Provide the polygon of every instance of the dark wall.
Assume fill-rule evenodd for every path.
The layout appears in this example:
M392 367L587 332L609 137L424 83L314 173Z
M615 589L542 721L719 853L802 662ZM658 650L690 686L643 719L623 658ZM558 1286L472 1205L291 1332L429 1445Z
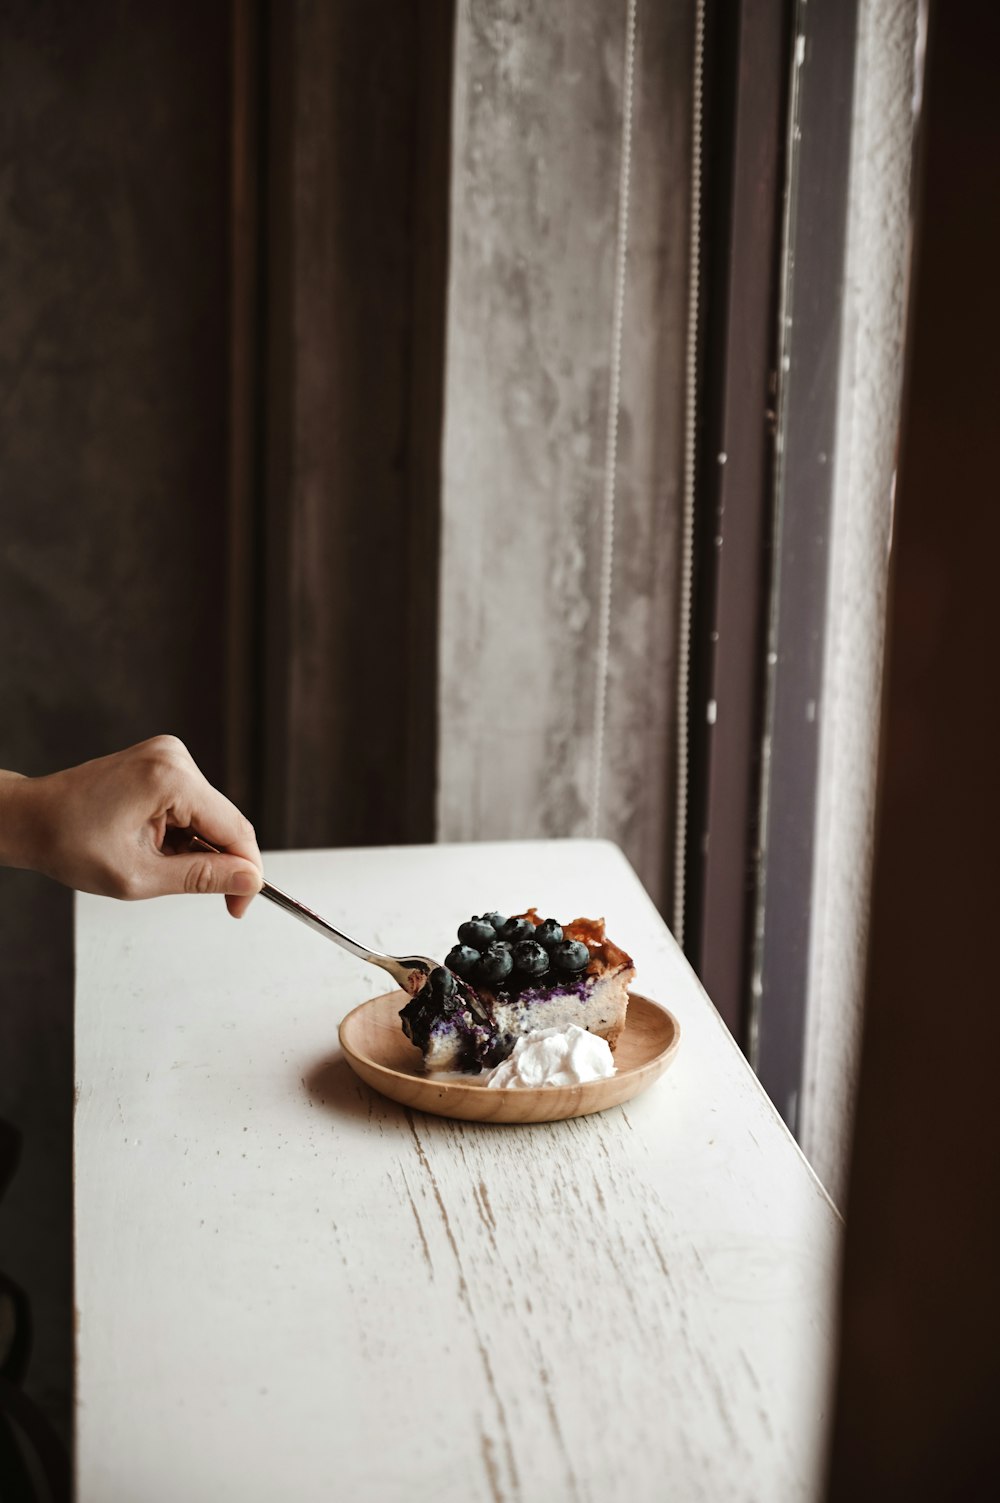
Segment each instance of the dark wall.
M270 844L298 846L384 844L434 839L439 495L446 283L453 0L379 0L329 6L291 0L268 7L263 85L266 95L264 411L266 560L262 580L266 627L257 711L260 732L259 827Z
M437 566L453 0L320 6L299 0L0 2L0 701L0 766L38 775L166 730L182 736L209 778L233 793L271 846L389 842L434 836ZM68 894L23 874L0 873L0 1114L23 1132L24 1161L3 1211L0 1263L32 1294L39 1328L33 1387L64 1422L70 1365L71 904Z
M223 779L222 675L227 405L229 7L184 0L45 0L0 7L0 766L37 775L166 730L183 736L210 778ZM23 1133L22 1166L0 1214L0 1264L33 1298L37 1328L33 1386L62 1424L67 1418L70 1330L71 901L68 893L24 874L0 872L0 1114Z
M889 668L883 732L884 770L871 916L870 973L846 1242L843 1335L830 1499L933 1502L995 1497L1000 1476L996 1432L1000 1393L1000 1243L998 1062L1000 1051L996 942L1000 889L997 783L998 673L997 579L1000 539L996 452L1000 318L997 271L1000 260L1000 9L987 2L955 6L942 2L932 8L925 95L925 151L911 330L912 365L896 502L893 595L889 617Z
M162 4L24 5L5 17L0 86L2 171L0 362L3 509L2 597L4 654L0 664L4 763L34 773L170 726L190 740L209 770L220 771L221 727L217 707L222 625L214 590L220 578L225 518L227 223L227 28L225 6Z

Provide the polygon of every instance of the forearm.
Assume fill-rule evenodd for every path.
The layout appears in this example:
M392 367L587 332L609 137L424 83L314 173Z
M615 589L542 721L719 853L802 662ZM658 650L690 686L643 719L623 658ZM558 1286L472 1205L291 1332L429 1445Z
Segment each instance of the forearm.
M0 866L31 868L33 864L33 781L17 773L0 769Z

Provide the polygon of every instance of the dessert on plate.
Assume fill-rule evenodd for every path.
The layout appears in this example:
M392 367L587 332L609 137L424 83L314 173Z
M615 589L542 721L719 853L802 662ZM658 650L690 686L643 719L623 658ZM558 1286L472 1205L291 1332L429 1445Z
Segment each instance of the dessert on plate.
M564 1032L574 1025L606 1040L612 1051L623 1029L634 968L631 957L606 937L604 919L578 918L566 924L540 917L534 908L510 918L495 912L473 917L459 927L457 944L400 1013L404 1033L422 1051L427 1071L460 1071L472 1074L495 1068L511 1054L519 1038L543 1029Z

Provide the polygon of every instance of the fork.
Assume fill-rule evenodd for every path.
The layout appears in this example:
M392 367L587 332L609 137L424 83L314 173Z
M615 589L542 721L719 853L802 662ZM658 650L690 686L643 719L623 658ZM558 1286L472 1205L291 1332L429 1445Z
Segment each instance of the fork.
M432 971L438 968L440 963L425 956L413 955L398 957L373 950L351 939L305 905L265 880L259 894L274 903L326 938L331 940L356 957L380 967L389 973L406 992L414 994ZM189 842L189 849L214 854L223 854L220 850L199 835L193 834Z

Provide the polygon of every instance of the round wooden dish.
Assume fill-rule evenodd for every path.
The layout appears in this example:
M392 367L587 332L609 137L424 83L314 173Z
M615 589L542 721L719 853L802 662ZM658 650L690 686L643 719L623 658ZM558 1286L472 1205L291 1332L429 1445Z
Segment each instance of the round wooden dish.
M680 1041L680 1025L670 1012L644 997L631 994L625 1029L615 1050L616 1075L582 1085L520 1089L491 1089L475 1083L476 1077L442 1079L423 1073L421 1052L404 1037L398 1015L407 995L395 990L356 1007L339 1025L340 1042L352 1070L371 1087L405 1106L449 1118L498 1123L546 1122L598 1112L631 1099L658 1078L672 1061Z

